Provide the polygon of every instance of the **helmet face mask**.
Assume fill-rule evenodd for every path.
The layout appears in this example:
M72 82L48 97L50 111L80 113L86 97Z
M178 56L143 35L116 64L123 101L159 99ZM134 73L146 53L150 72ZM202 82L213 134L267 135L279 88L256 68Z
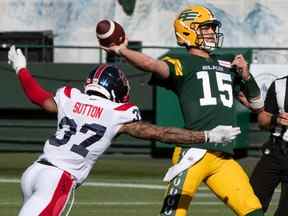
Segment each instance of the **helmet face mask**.
M198 41L197 43L199 47L200 48L206 50L210 52L216 49L217 48L222 47L223 41L223 33L220 32L220 28L219 24L215 23L207 23L209 24L205 24L199 25L197 33L197 37ZM212 28L212 33L210 29L210 33L208 29Z
M128 102L129 98L129 92L130 88L129 83L124 73L118 68L114 66L105 64L101 64L91 71L88 76L85 83L84 88L84 92L89 95L96 95L104 97L114 102L120 103L124 103Z
M203 49L209 52L217 48L222 46L223 38L223 33L220 32L221 22L217 20L212 12L208 9L202 6L189 6L180 13L176 19L174 23L175 33L178 45L182 46L200 48L198 49ZM213 27L213 34L210 30L209 34L205 33L202 29L207 26ZM215 38L213 42L210 38Z

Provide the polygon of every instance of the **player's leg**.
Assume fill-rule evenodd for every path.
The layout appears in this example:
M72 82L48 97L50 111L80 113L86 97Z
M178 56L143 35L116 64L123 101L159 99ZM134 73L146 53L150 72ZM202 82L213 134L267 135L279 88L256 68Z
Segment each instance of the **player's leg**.
M192 199L202 181L207 177L207 173L209 173L209 165L211 162L211 153L207 152L203 158L191 167L181 173L170 182L163 204L161 211L161 216L187 216L189 207Z
M287 209L288 203L288 173L286 173L284 177L284 179L282 179L281 190L281 194L279 202L278 207L274 215L275 216L287 216L288 214L288 207Z
M201 160L194 165L188 169L182 172L172 180L169 184L165 199L164 200L160 215L163 216L186 216L190 203L200 184L206 176L207 169L205 169L206 159L206 154Z
M288 203L288 155L286 151L279 155L278 154L281 167L281 194L279 202L278 207L274 215L275 216L287 216L288 214L288 207L287 209ZM284 150L287 148L288 148L287 143L286 144Z
M164 201L161 212L161 216L186 216L191 201L199 185L202 181L204 177L203 176L203 171L197 163L191 168L181 173L172 180L169 184L167 192Z
M262 205L262 208L265 213L268 208L270 202L275 189L279 183L280 181L280 168L276 158L275 158L271 155L263 155L255 167L250 178L250 182L255 193L259 199Z
M263 215L260 202L254 193L252 188L249 182L249 178L241 167L237 162L232 159L228 159L224 157L220 157L216 160L215 158L214 164L215 168L213 172L207 179L206 182L212 191L239 216L249 215L250 216Z
M32 184L31 187L32 191L33 191L31 195L26 197L25 202L22 207L20 211L19 216L47 216L59 216L64 209L71 192L74 188L75 183L73 179L70 174L55 167L35 163L33 170L35 171L30 171L30 174L23 176L22 181L22 185L28 185L30 180Z
M36 165L38 164L34 163L26 169L24 173L22 174L21 181L21 189L23 200L23 205L25 204L28 199L32 196L33 192L33 188L34 182L38 173L41 169L42 168Z

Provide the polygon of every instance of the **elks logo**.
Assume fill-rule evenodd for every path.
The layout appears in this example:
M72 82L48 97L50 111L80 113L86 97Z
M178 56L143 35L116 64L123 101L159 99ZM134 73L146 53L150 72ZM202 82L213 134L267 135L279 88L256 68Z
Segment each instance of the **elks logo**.
M191 10L185 10L187 11L183 11L179 16L179 20L180 19L184 21L192 20L193 22L196 18L200 17L200 14L198 12L194 12Z

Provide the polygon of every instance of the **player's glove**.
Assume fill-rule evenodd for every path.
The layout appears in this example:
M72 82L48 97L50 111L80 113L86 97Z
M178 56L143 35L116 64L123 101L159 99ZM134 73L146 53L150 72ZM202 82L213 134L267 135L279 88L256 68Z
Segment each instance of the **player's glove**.
M26 68L27 64L26 59L21 50L19 49L16 50L15 46L13 45L12 44L8 53L8 64L12 65L13 68L16 72L17 75L21 68Z
M241 131L239 127L236 127L221 125L218 126L208 131L205 131L206 142L215 143L228 143L235 139L237 135L241 133Z

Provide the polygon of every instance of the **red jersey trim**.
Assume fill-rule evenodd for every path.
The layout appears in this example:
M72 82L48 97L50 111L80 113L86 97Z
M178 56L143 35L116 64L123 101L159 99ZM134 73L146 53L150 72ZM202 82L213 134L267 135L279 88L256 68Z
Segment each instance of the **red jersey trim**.
M65 96L69 97L70 99L71 97L71 95L72 87L68 86L65 86L64 91Z
M130 103L126 103L124 104L123 104L115 108L114 109L114 110L121 111L125 111L134 106L136 106L134 104Z

